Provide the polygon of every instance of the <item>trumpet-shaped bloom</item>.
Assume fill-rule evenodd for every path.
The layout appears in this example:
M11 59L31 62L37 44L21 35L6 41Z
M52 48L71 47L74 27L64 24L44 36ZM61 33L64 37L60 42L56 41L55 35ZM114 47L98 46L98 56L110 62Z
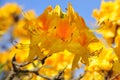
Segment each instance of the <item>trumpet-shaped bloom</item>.
M48 55L50 55L57 52L64 51L65 49L75 54L74 58L73 63L72 69L76 69L74 68L78 65L78 61L79 61L81 57L84 63L88 64L88 59L87 61L88 56L88 52L87 47L89 43L93 42L98 41L96 37L93 34L88 28L85 23L82 17L77 14L79 13L75 12L74 11L74 10L71 5L69 3L67 13L63 12L62 11L58 5L52 10L51 6L48 7L38 18L31 21L28 20L29 24L30 23L26 28L29 32L30 36L30 47L29 60L32 60L35 56L39 56L40 58L41 59ZM43 49L49 51L48 54L45 55Z

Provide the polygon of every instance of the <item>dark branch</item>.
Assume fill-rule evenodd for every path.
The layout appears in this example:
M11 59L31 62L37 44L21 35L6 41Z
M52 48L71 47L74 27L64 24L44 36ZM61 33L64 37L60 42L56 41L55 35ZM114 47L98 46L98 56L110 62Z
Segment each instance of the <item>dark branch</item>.
M41 60L42 65L43 64L44 64L46 59L52 55L50 55L45 57Z
M53 77L49 77L39 73L39 70L44 67L44 65L39 68L37 66L33 70L24 70L20 68L23 67L31 63L33 63L35 60L38 60L39 61L39 58L37 57L34 58L33 62L18 63L16 62L15 56L13 57L13 59L12 59L12 66L13 66L13 69L11 71L8 77L7 78L6 80L13 80L15 76L16 77L19 73L23 73L24 74L26 73L26 74L29 74L29 73L34 73L35 75L39 76L45 79L47 79L47 80L64 80L64 77L63 74L64 74L64 71L66 69L67 66L63 70L58 73L59 74ZM47 56L41 60L42 64L44 64L45 61L49 56ZM50 55L51 56L51 55Z
M21 67L23 67L31 63L34 63L32 62L18 63L16 62L15 55L12 60L12 65L13 69L11 71L9 75L6 79L7 80L13 80L16 75L20 73L32 73L36 74L36 75L49 80L52 80L52 78L46 76L41 74L40 75L38 71L44 66L39 67L41 68L36 68L33 70L22 70ZM33 61L38 60L39 60L38 56L37 58L36 56ZM47 57L44 58L44 59L45 60Z
M15 64L12 63L13 69L12 70L8 76L6 80L13 80L13 79L17 73L14 71L17 71L17 69L15 65ZM15 55L12 60L12 62L17 61L15 59Z
M15 66L23 67L31 63L33 62L31 62L19 63L18 63L15 61L13 61L13 64L17 65ZM38 57L36 57L32 60L34 61L38 59Z

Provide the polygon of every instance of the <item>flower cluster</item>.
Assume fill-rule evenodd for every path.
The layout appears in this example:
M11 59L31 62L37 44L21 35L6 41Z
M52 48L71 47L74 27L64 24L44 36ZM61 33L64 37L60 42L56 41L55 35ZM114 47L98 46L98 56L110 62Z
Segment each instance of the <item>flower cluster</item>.
M76 12L74 10L71 4L69 3L65 13L64 13L58 4L54 9L50 6L49 6L45 9L41 15L37 16L36 16L34 11L32 10L31 10L24 12L22 10L17 4L13 3L4 5L3 7L0 7L0 37L4 34L10 29L12 29L11 38L11 43L14 45L9 49L4 52L0 52L0 56L2 56L2 58L0 58L0 65L3 65L4 70L8 70L12 67L13 67L13 71L8 79L13 77L14 78L19 77L25 80L27 80L31 78L33 80L41 80L45 78L45 79L62 80L62 79L69 80L73 78L73 71L78 68L81 68L82 63L83 64L85 65L84 71L85 70L84 74L78 77L82 80L97 80L112 79L112 77L119 73L120 69L119 68L120 64L119 62L120 56L119 51L120 53L119 47L120 49L120 35L119 37L120 31L120 25L119 14L118 10L120 9L120 2L119 0L111 1L106 2L103 0L101 4L100 10L96 10L96 8L93 12L93 15L99 24L99 26L96 32L101 33L108 44L105 43L94 35L93 31L89 29L85 23L84 19ZM28 75L30 76L25 76L25 72ZM0 71L2 70L0 67ZM9 9L7 8L12 7Z

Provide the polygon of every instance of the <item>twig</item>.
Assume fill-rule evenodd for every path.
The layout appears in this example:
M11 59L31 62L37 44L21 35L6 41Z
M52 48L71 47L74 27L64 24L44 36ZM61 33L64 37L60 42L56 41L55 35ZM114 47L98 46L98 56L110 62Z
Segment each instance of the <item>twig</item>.
M42 65L43 63L44 65L45 60L49 57L52 55L50 55L45 57L41 60Z
M33 70L19 70L19 73L33 73L43 78L51 80L53 79L49 77L41 74L37 72L42 68L40 67L41 68L36 68Z
M39 73L38 71L42 68L44 67L44 65L39 68L35 68L32 70L24 70L20 68L23 67L33 62L20 63L22 64L16 62L15 55L12 60L12 64L13 68L10 73L6 80L13 80L15 76L19 74L20 73L33 73L38 76L44 78L48 80L64 80L63 74L65 69L66 69L67 66L61 71L58 73L59 74L53 77L49 77ZM44 61L41 63L44 64L45 59L50 56L46 56L48 57L42 58L44 59L40 61ZM38 59L38 57L34 58L34 60L33 61Z
M31 63L33 62L31 62L19 63L18 63L15 61L13 61L13 64L17 65L15 66L23 67ZM36 57L32 60L34 61L38 59L38 57Z
M120 73L117 74L108 80L113 80L119 76L120 76Z
M22 73L33 73L43 78L50 80L51 80L53 79L49 77L38 73L38 71L44 66L39 67L41 68L36 68L33 70L24 70L20 69L20 68L25 66L33 62L18 63L16 62L15 55L12 60L12 67L13 67L9 75L6 79L7 80L13 80L13 79L17 74ZM37 60L38 58L39 57L35 57L33 61ZM44 61L46 59L45 57Z
M6 79L7 80L13 80L14 76L15 78L16 73L13 71L12 70Z
M56 75L56 76L51 79L53 80L64 80L64 75L63 77L64 71L67 67L67 65L63 70L58 73L58 75Z
M13 69L12 70L8 76L6 80L13 80L13 79L17 73L16 74L17 69L15 65L15 64L12 63ZM15 60L15 55L12 60L13 63Z

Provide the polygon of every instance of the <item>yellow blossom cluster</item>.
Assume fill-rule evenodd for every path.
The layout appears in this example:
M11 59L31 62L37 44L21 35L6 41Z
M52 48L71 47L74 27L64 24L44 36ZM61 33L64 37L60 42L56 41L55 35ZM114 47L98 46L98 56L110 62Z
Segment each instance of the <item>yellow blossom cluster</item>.
M41 67L37 74L41 73L47 76L52 77L53 77L60 72L58 71L64 70L64 79L66 80L70 80L73 75L71 74L76 68L80 68L80 64L85 64L85 71L83 76L80 80L104 80L108 75L110 79L110 77L118 73L119 73L120 68L119 70L120 62L119 64L120 53L119 55L120 49L119 51L120 45L120 35L119 37L120 31L120 26L119 13L118 11L120 7L120 1L118 0L106 2L103 0L101 4L100 10L96 10L96 8L93 12L93 15L99 23L100 28L96 31L101 33L108 43L108 45L106 45L94 35L94 33L89 29L85 23L84 19L76 12L74 10L71 4L69 2L66 12L63 12L59 5L57 5L54 9L50 6L47 7L41 15L37 16L36 16L34 11L30 10L26 12L22 12L21 8L16 4L15 3L9 4L7 4L2 7L0 7L0 35L3 35L8 29L13 28L12 33L11 32L13 40L14 39L18 39L18 42L16 41L10 49L4 52L0 52L0 56L2 56L2 58L0 58L0 64L5 64L5 70L7 66L7 70L11 67L12 59L15 55L16 62L19 64L26 62L31 62L31 63L19 69L23 69L32 70L37 67ZM39 76L32 74L32 80L45 80ZM28 76L21 79L26 80L29 78ZM114 44L114 42L116 46L117 47L113 48L112 44ZM34 59L37 55L38 59L39 60L34 60ZM110 75L109 74L110 71L113 71ZM12 7L9 9L7 8Z
M97 32L101 33L104 38L107 42L110 47L112 48L114 53L113 54L115 53L117 56L115 62L114 61L112 68L111 67L112 74L111 72L112 76L115 75L119 74L119 70L120 71L118 67L119 67L120 63L119 64L120 56L120 15L119 11L120 7L120 0L106 1L102 0L101 6L99 10L95 9L93 12L93 16L97 21L99 24L99 26Z
M119 25L120 27L120 11L119 13L120 5L120 1L119 0L115 0L106 2L103 0L102 1L101 6L99 10L95 9L93 12L93 15L98 22L100 23L100 26L97 32L102 33L102 34L106 40L110 45L114 43L118 45L119 39L120 31L119 27L120 29Z
M25 29L27 29L30 36L30 47L29 60L33 59L36 55L40 57L40 59L44 58L46 55L50 55L57 52L64 51L65 49L74 54L73 65L72 64L72 69L75 69L77 65L77 64L80 59L81 58L84 63L88 64L88 59L89 53L87 47L89 44L89 43L98 41L94 34L92 33L86 25L82 17L77 14L79 13L75 12L74 11L70 3L68 6L67 12L62 12L61 8L58 6L56 6L53 10L51 6L50 6L47 8L45 10L37 19L30 20L29 22L29 19L26 27L25 25ZM48 51L48 53L46 54L44 54L44 51Z

